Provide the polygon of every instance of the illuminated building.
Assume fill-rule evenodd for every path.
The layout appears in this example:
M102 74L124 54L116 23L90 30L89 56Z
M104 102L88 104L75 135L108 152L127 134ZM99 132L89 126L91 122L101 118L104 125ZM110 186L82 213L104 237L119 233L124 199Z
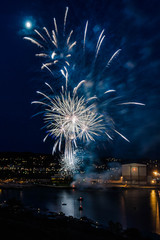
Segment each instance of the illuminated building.
M147 171L146 166L145 164L131 163L129 164L122 164L122 173L123 181L129 184L146 184L147 182Z
M10 178L21 179L21 178L26 179L50 179L51 176L59 171L60 166L59 165L58 156L53 156L48 154L28 153L15 153L10 152L8 153L0 153L0 179L6 179Z

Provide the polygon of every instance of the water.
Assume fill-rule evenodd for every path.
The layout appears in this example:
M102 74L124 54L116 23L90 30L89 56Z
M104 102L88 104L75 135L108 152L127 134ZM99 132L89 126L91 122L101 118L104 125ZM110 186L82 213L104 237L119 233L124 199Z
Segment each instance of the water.
M22 201L25 205L56 212L64 212L68 216L73 216L79 218L85 216L98 222L106 226L110 220L121 223L124 229L128 227L135 227L139 229L144 232L154 232L160 234L160 220L159 209L160 199L158 195L158 191L154 189L109 189L104 191L98 190L91 191L84 190L84 191L68 189L57 189L45 187L36 187L32 188L28 188L21 190L9 189L11 190L0 190L0 201L6 200L13 197L18 199ZM79 211L80 202L77 199L82 196L84 200L82 202L83 211ZM62 203L66 203L68 205L62 205Z

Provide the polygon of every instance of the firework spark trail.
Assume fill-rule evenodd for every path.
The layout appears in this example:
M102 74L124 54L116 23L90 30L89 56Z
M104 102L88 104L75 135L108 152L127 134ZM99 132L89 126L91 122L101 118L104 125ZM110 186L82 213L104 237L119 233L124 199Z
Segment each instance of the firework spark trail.
M94 96L89 98L88 97L87 102L88 102L92 100L98 99L97 96Z
M104 92L104 94L111 93L111 92L115 92L117 90L110 89L112 90L108 90Z
M54 19L54 24L56 33L58 36L58 30L56 20L54 17L53 21Z
M42 57L44 57L48 58L49 56L50 55L43 53L39 53L41 54L35 54L35 56Z
M114 140L113 139L106 131L105 133L110 140Z
M98 48L99 44L100 41L104 32L104 29L103 29L99 36L96 47L96 50Z
M46 82L45 81L45 85L49 87L52 92L54 93L53 88L49 85L51 84L49 84Z
M43 34L39 34L41 33L35 29L34 31L38 34L43 41L47 43L46 39L41 35Z
M128 142L130 142L126 137L116 130L114 128L113 130L118 134L124 139Z
M136 105L145 106L145 104L137 102L127 102L118 104L116 105Z
M46 33L46 34L52 43L52 39L46 27L43 27L43 29Z
M64 66L64 70L62 69L60 70L66 81L66 91L67 91L67 87L68 87L68 71L67 68ZM65 70L65 71L64 71Z
M77 91L83 83L86 83L86 80L81 80L83 81L79 82L77 86L73 89L73 93L76 94L77 92Z
M65 35L65 30L67 17L68 11L68 9L70 8L66 7L66 10L64 18L64 31L63 29L64 33Z
M41 69L45 68L54 76L53 72L51 70L46 64L42 64L42 65Z
M121 50L122 49L118 49L112 56L109 60L106 66L107 67L109 67L114 58L118 56Z
M37 45L38 47L43 48L44 48L42 45L35 40L29 37L24 37L25 40L28 40Z
M70 50L76 45L76 41L74 42L69 46L69 50Z
M95 56L95 61L99 53L100 49L100 48L105 37L105 34L101 39L97 47L96 55Z
M69 45L69 42L71 37L73 33L73 31L72 29L67 39L67 45Z
M88 26L88 20L86 23L84 34L84 38L83 43L84 41L83 46L83 50L85 53L85 50L86 38Z

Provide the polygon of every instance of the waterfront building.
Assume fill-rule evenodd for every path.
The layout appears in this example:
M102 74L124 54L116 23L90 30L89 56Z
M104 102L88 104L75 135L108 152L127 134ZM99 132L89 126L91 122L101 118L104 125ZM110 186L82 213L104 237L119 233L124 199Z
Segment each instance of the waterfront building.
M147 184L147 169L146 164L132 163L128 164L122 164L122 172L123 182L127 183L128 184Z

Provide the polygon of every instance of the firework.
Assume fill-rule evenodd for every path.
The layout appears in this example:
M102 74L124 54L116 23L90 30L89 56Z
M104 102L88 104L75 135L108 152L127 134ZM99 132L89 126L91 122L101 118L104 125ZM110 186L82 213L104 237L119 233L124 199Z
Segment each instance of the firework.
M70 60L73 49L76 44L76 41L71 41L72 33L73 35L73 30L70 31L69 34L66 34L66 24L68 12L68 7L66 7L66 9L64 19L64 26L63 31L61 34L58 30L58 28L57 23L55 18L53 19L54 27L50 34L49 30L45 27L44 26L41 32L36 29L34 31L36 34L35 38L31 37L24 37L24 39L29 41L34 44L41 49L41 51L35 55L38 57L40 57L44 59L43 63L42 64L41 69L47 69L53 76L53 70L58 64L61 66L70 66Z
M95 137L97 137L101 135L105 128L103 115L98 114L95 109L96 109L95 104L88 104L89 100L83 96L79 98L77 94L77 89L82 85L82 81L74 89L72 95L69 91L61 92L59 96L55 96L53 95L49 96L41 92L37 91L37 93L44 97L43 101L34 101L31 103L40 104L45 107L43 114L44 116L44 120L45 126L47 130L47 134L44 139L45 142L48 136L53 136L55 140L54 147L53 145L52 155L58 149L60 152L63 141L64 143L64 158L65 164L69 167L74 168L74 151L77 147L77 141L82 140L83 142L88 141L95 141ZM48 83L47 85L51 90L52 88Z
M63 87L59 95L54 95L54 92L51 86L47 83L45 83L51 92L50 96L40 91L36 92L43 97L42 101L33 101L32 104L39 104L45 109L39 113L43 113L43 118L46 130L46 135L43 140L45 142L48 137L53 137L54 143L52 153L53 155L57 150L61 152L62 150L62 144L63 146L64 152L62 160L64 168L70 171L75 170L77 159L75 154L75 149L78 149L78 145L79 141L86 142L96 141L100 137L105 134L109 138L107 139L113 140L113 136L109 134L114 132L124 139L125 141L130 142L125 136L115 129L115 125L113 120L107 114L107 118L104 114L100 114L97 109L95 102L90 104L90 102L97 100L97 96L93 96L89 98L84 97L83 95L79 97L78 93L78 89L82 87L86 82L86 80L80 81L71 93L68 89L68 72L66 67L60 70L65 79L65 88ZM132 104L141 105L145 105L137 102L125 102L118 105ZM104 92L104 96L105 95L116 91L111 89Z

